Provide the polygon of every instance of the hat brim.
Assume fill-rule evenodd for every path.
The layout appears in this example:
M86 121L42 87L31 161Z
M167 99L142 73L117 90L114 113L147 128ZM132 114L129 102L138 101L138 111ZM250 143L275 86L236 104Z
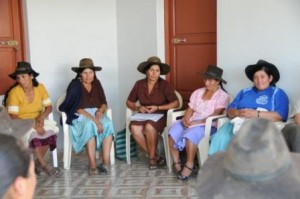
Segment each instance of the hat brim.
M202 78L213 79L217 79L224 83L225 84L227 84L227 81L226 81L220 77L218 76L213 75L206 72L204 73L202 73Z
M85 69L87 68L91 69L95 71L101 71L102 69L102 67L100 66L86 67L80 67L76 66L78 67L72 67L71 70L77 73L80 72L81 72Z
M0 124L0 133L9 134L7 135L12 135L20 139L22 137L28 133L30 129L34 126L35 121L32 119L11 119L9 115L4 107L0 107L0 119L1 117Z
M169 73L170 71L170 66L168 64L162 63L149 62L145 61L147 62L143 62L138 65L137 70L143 74L146 74L146 72L152 64L153 65L159 65L160 69L160 75L165 75Z
M38 73L32 69L30 69L32 70L28 72L27 70L26 72L20 71L15 71L14 73L10 74L9 73L9 77L15 80L16 80L17 75L22 74L26 74L30 73L35 77L39 76L39 73Z
M13 132L12 135L18 138L22 137L29 133L31 133L31 131L30 131L34 125L35 121L32 119L15 119L13 122L15 127L12 128Z
M253 81L253 77L255 72L257 72L257 68L260 66L264 66L270 69L270 71L272 71L273 80L275 83L279 81L280 77L280 74L276 66L272 64L268 63L261 63L263 64L257 63L259 64L248 65L245 69L246 76L247 76L250 81Z
M216 198L231 199L233 198L246 199L250 198L269 199L295 198L300 195L300 191L299 187L300 183L300 154L291 153L292 161L290 166L280 175L269 180L263 181L245 181L234 178L226 172L223 162L224 160L225 152L216 153L216 154L209 158L208 158L200 172L197 179L198 183L197 188L197 192L200 198Z

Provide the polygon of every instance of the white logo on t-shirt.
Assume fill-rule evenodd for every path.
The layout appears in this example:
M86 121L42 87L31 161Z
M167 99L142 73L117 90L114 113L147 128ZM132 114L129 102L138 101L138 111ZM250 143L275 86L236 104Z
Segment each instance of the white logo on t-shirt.
M268 100L268 96L267 95L263 95L261 96L256 99L256 103L259 104L267 104Z

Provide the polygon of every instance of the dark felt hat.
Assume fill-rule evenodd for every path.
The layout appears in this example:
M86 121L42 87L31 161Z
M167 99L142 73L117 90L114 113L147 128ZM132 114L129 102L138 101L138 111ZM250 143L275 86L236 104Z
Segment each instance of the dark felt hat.
M137 68L138 71L144 74L146 74L146 71L153 65L158 65L160 68L160 73L161 75L165 75L169 73L170 71L170 66L166 64L161 62L160 58L156 57L157 56L152 56L147 59L147 61L145 61L139 64Z
M14 73L8 75L13 79L16 80L16 76L19 74L31 74L35 77L36 77L40 74L36 72L32 69L32 68L30 63L26 62L17 62L17 67Z
M102 67L100 66L94 66L93 60L90 58L84 58L80 60L79 65L80 66L70 68L75 72L78 73L78 72L82 72L84 69L89 68L95 71L101 71L102 69Z
M257 118L259 119L250 119L243 124L238 133L231 141L226 152L220 152L207 159L203 166L198 177L197 191L200 197L204 199L216 198L229 199L235 198L244 199L252 198L259 199L279 199L286 198L295 199L300 197L300 154L290 153L283 137L280 131L273 121Z
M223 70L217 66L212 65L208 65L207 69L203 74L202 72L202 77L204 78L213 79L217 79L225 83L225 84L227 83L223 78L222 80Z
M262 66L269 69L270 72L273 77L273 79L274 83L278 82L280 78L280 74L276 66L275 65L264 60L259 60L256 64L250 65L248 65L245 69L246 76L247 76L249 80L253 81L253 79L254 73L261 69Z

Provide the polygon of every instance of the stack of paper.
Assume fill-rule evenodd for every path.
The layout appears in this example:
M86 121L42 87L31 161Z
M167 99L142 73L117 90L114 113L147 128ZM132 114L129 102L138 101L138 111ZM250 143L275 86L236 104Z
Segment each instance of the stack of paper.
M131 121L142 121L151 120L155 122L156 122L161 118L162 118L164 114L158 114L142 113L137 113L132 116L130 118Z

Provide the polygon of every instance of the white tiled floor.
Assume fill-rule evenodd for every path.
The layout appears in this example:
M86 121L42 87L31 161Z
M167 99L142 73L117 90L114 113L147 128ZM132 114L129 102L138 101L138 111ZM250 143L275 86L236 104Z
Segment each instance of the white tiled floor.
M143 198L170 198L174 199L179 198L198 198L195 187L196 183L196 178L190 178L189 181L184 181L177 180L175 174L168 172L166 167L155 170L148 170L148 162L146 158L138 158L138 160L133 160L131 165L129 165L123 161L116 160L116 164L109 167L109 174L105 175L99 175L90 177L87 172L87 158L85 153L83 153L79 155L72 154L72 159L71 170L66 170L62 169L62 174L59 178L49 177L44 175L37 177L37 186L35 194L35 199L66 198L119 198L128 198L132 199ZM63 169L63 163L61 160L61 153L59 153L59 166Z

